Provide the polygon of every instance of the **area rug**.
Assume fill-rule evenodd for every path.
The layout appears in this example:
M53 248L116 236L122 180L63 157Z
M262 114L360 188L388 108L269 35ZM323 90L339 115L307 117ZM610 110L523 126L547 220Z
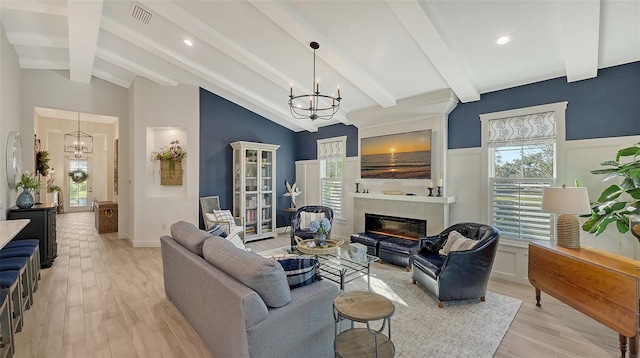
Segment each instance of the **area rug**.
M412 283L411 274L403 269L392 265L373 263L371 267L371 291L378 293L392 300L395 306L395 312L391 319L391 330L392 340L396 348L396 357L428 357L432 358L449 357L472 357L477 358L492 357L510 326L522 303L520 300L487 291L486 301L472 300L447 303L444 308L438 308L437 300L419 285ZM367 282L363 277L345 284L345 291L367 290ZM371 326L377 329L379 325Z

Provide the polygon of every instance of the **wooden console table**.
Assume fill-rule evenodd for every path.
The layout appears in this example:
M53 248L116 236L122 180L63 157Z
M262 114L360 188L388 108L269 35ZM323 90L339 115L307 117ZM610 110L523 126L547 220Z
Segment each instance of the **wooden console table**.
M529 255L528 274L529 280L535 289L537 305L540 308L540 292L543 291L619 333L621 357L625 357L627 348L627 338L629 342L629 357L638 358L638 330L640 307L640 262L618 255L592 248L571 249L560 247L548 242L535 242L529 244Z

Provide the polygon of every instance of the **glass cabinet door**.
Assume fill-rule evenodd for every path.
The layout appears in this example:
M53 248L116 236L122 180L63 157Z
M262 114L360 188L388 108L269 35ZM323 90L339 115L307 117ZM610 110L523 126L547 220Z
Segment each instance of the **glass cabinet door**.
M255 193L251 194L247 194L245 198L246 201L245 206L246 210L245 223L245 235L251 236L257 234L258 210L258 195Z
M272 222L272 215L273 193L262 193L261 211L261 233L268 233L273 231Z
M245 190L249 192L254 192L258 190L258 149L246 149L245 152L245 161L246 159L245 168Z
M273 156L273 152L269 151L261 151L261 191L269 191L273 190L273 182L272 178L274 169L272 160Z

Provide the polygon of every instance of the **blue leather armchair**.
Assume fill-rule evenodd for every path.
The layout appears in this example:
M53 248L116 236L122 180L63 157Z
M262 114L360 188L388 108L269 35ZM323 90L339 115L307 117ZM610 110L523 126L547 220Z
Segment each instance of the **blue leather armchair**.
M291 246L293 247L297 245L297 244L294 238L296 236L304 240L307 239L314 239L314 233L308 228L300 228L301 218L301 212L320 213L324 213L326 219L327 217L333 226L332 218L333 220L333 211L331 208L323 206L303 206L298 208L291 223L292 227L290 238L291 238ZM327 235L327 239L330 239L331 229Z
M491 226L477 223L462 223L451 226L438 235L421 238L420 249L410 258L413 283L418 283L438 299L440 308L444 307L444 302L449 301L479 298L481 302L485 300L486 291L500 235L499 230ZM452 251L446 256L440 255L438 251L443 246L449 234L453 229L468 238L479 241L474 248L464 251Z

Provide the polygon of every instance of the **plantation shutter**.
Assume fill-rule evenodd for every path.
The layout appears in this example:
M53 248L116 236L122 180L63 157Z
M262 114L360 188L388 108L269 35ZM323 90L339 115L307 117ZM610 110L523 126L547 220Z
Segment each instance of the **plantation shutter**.
M511 178L503 179L494 178L492 183L493 223L500 231L504 237L537 240L548 240L551 229L550 214L542 212L541 208L543 188L551 186L551 180Z
M516 146L555 142L556 136L556 122L553 111L527 115L496 119L489 121L488 126L489 134L487 143L489 147L497 147Z
M342 164L345 154L345 139L318 142L318 160L324 161L324 168L321 172L321 205L332 208L334 213L334 217L342 217Z

